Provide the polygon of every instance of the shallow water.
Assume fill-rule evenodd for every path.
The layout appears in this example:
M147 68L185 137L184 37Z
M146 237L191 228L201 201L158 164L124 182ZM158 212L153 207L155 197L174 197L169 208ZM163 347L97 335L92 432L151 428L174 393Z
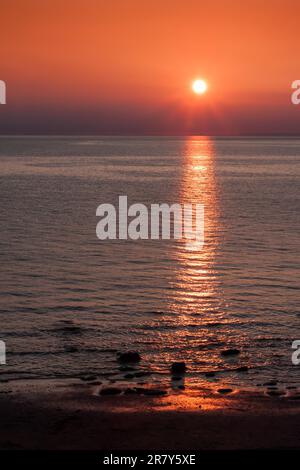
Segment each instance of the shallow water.
M203 375L205 371L218 371L217 378L237 387L251 387L269 380L277 380L284 385L299 385L300 366L291 365L292 341L299 339L299 264L300 198L299 193L300 139L216 139L196 137L174 138L1 137L0 141L1 301L0 307L1 327L0 337L7 345L7 365L0 367L0 380L10 377L70 377L90 374L101 375L120 372L115 352L130 349L138 349L143 359L138 368L154 371L152 379L167 384L170 380L169 366L172 361L183 360L189 365L186 383L199 384L214 382ZM105 202L116 204L120 194L127 195L129 203L205 203L205 245L201 251L192 251L180 240L99 241L96 237L96 207ZM242 351L236 358L223 358L219 352L232 346ZM244 365L249 367L249 372L224 371Z

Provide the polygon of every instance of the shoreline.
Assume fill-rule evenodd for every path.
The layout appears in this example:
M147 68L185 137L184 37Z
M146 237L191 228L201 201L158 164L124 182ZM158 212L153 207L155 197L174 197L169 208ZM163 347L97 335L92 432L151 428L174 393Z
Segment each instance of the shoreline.
M201 450L244 449L300 449L300 401L296 399L239 391L226 395L217 394L207 389L194 389L182 392L172 392L163 396L149 396L132 394L124 395L99 395L97 385L76 380L34 380L2 383L0 397L0 449L19 450L149 450L180 450L197 449Z

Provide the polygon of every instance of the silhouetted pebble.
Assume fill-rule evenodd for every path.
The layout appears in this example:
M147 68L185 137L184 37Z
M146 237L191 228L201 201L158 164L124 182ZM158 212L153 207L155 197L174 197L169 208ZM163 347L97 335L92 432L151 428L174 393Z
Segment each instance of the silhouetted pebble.
M125 379L132 379L136 376L134 374L130 373L126 374L124 376Z
M182 380L182 376L172 376L172 380L175 381L177 381Z
M141 357L139 353L135 351L129 351L122 353L118 353L118 357L117 358L119 362L125 362L129 363L130 362L135 363L140 361L141 359Z
M63 334L79 334L83 331L82 330L79 326L68 326L60 329L60 330L62 333Z
M239 367L235 370L238 372L244 372L248 371L248 366L242 366L240 367Z
M178 389L185 390L185 386L184 385L180 385L179 384Z
M267 393L269 396L279 396L284 395L284 392L279 390L268 390Z
M205 375L207 377L214 377L215 375L215 373L213 372L206 372Z
M237 349L236 349L232 348L234 349L229 349L221 351L221 355L224 356L230 356L237 355L241 352Z
M125 388L124 394L127 395L133 394L137 394L137 393L136 389L132 388L127 388L126 390Z
M79 351L77 347L73 346L66 346L65 349L66 352L70 353L74 353Z
M100 394L103 395L116 395L120 394L122 390L114 387L107 387L109 388L105 388L100 391Z
M233 390L230 388L223 388L216 390L219 392L217 393L224 394L228 394L232 392Z
M270 381L263 384L263 386L276 386L278 382L274 380L275 381Z
M174 374L184 374L186 371L186 366L185 362L173 362L171 366L171 372Z
M145 389L144 392L145 395L148 396L163 396L167 394L167 392L163 390L155 389Z

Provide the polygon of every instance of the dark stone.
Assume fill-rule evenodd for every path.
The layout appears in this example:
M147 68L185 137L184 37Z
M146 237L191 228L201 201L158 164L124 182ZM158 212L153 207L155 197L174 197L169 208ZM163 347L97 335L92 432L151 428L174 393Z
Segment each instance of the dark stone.
M179 384L178 389L183 390L185 390L185 386L184 385L180 385Z
M65 349L66 352L70 353L74 353L79 351L77 347L73 346L66 346Z
M136 376L134 374L130 373L126 374L124 376L125 379L132 379Z
M215 375L215 373L213 372L206 372L205 375L207 377L214 377Z
M272 381L270 381L263 384L263 386L276 386L278 382L274 380Z
M135 388L127 388L124 392L125 395L137 394L137 392Z
M68 327L63 327L61 330L62 334L80 334L82 331L80 327L78 326L66 326Z
M141 357L139 353L135 351L129 351L122 353L118 353L118 358L117 358L119 362L128 363L136 363L140 361L141 359Z
M102 395L117 395L121 393L122 391L123 390L113 387L109 387L101 390L100 393Z
M279 390L268 390L267 393L269 396L280 396L284 395L284 392Z
M171 372L174 374L184 374L186 371L186 366L185 362L173 362L171 366Z
M248 371L248 366L242 366L240 367L239 367L235 370L238 372L244 372Z
M157 389L144 389L144 395L149 396L164 396L168 393L166 391Z
M237 349L231 348L233 349L229 349L221 351L221 355L226 357L227 356L231 356L240 354L240 351Z
M233 390L229 388L220 388L222 389L218 389L218 393L223 394L228 394L232 392Z

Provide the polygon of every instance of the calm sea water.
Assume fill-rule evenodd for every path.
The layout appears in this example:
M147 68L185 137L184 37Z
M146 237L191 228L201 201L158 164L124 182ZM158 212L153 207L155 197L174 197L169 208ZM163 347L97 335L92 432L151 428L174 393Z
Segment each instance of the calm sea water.
M88 374L120 374L115 352L130 349L139 350L143 359L139 368L153 371L152 381L170 382L169 366L172 361L185 360L189 368L185 384L213 384L215 379L207 380L204 371L219 371L216 379L240 387L252 387L272 379L291 385L300 385L300 366L292 366L292 340L300 339L299 270L300 197L299 192L300 160L300 139L216 139L196 137L182 138L141 138L47 137L25 138L1 137L0 142L1 300L0 309L1 325L0 338L7 344L7 365L0 368L0 379L11 377L78 377ZM169 203L196 202L205 204L205 245L202 251L190 251L181 241L101 241L96 238L96 207L103 202L116 203L120 194L127 195L129 203ZM240 356L229 360L220 355L222 349L240 348ZM250 367L246 374L228 370L244 365Z

